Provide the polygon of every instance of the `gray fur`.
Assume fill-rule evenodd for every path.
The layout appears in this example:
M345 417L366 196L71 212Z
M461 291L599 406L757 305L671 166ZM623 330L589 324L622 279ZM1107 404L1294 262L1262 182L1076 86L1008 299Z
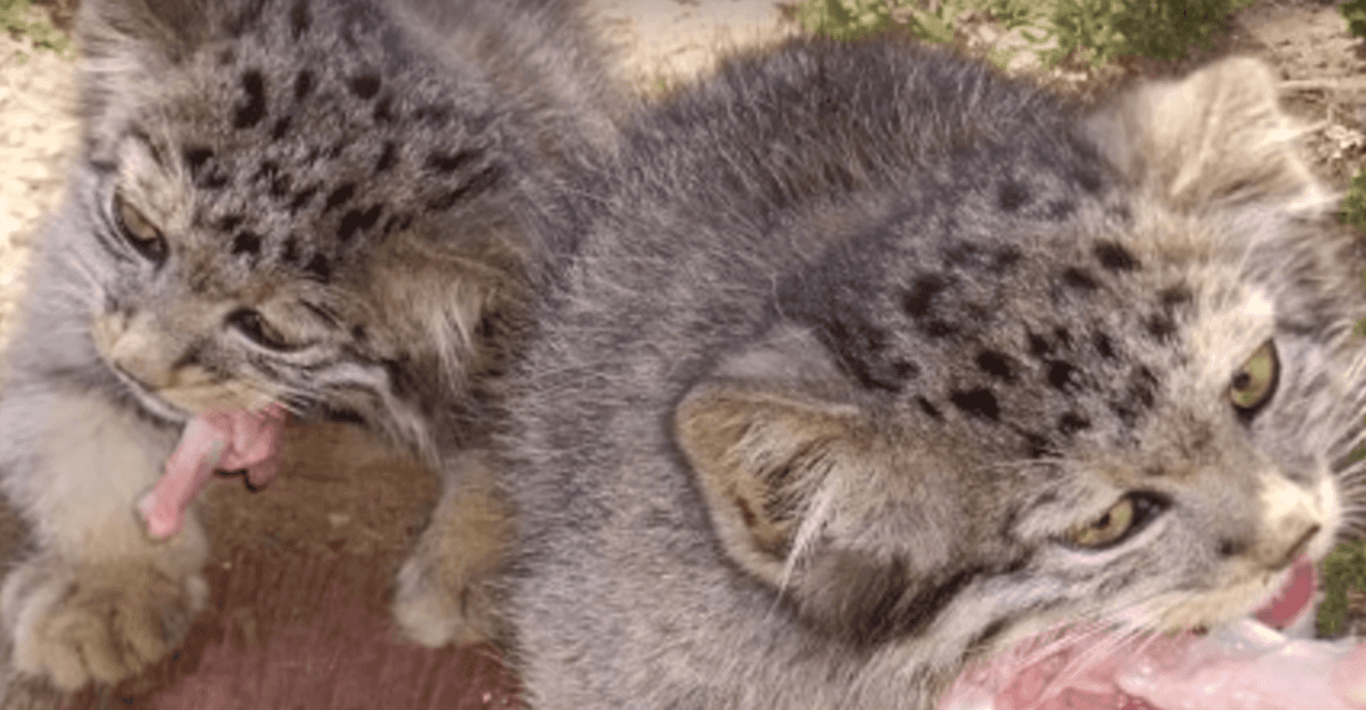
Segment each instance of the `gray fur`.
M617 162L581 177L583 236L514 385L502 483L518 516L520 553L503 580L514 660L533 708L927 708L964 663L1018 636L1074 619L1106 620L1126 632L1217 623L1252 608L1274 591L1297 554L1324 555L1341 528L1362 525L1366 488L1361 471L1341 463L1362 438L1366 351L1352 326L1366 311L1358 238L1332 220L1326 200L1295 154L1293 125L1277 107L1270 74L1253 60L1230 60L1175 84L1144 85L1090 116L964 60L887 41L844 45L798 40L769 55L740 57L629 128ZM1282 368L1270 400L1245 410L1232 406L1232 384L1242 365L1272 339ZM1085 546L1076 535L1127 500L1140 520L1111 544Z
M64 206L46 235L32 272L22 328L9 355L11 376L0 410L3 491L33 525L35 552L6 578L0 610L15 669L67 688L126 677L174 646L206 596L200 572L207 544L193 516L182 534L160 544L144 538L132 506L156 479L181 425L199 411L281 403L299 416L359 419L458 479L466 453L483 445L484 382L502 372L529 330L528 311L552 254L567 247L552 227L561 220L551 193L560 173L586 157L612 149L623 103L577 3L531 0L377 2L370 0L88 0L80 17L84 142ZM414 572L407 591L420 597L423 575Z

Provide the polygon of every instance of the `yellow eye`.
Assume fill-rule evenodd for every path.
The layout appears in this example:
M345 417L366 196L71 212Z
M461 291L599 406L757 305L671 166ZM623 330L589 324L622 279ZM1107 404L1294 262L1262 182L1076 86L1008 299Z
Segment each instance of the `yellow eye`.
M1136 520L1134 502L1130 497L1124 497L1099 518L1089 523L1076 526L1069 531L1068 537L1073 544L1081 547L1094 548L1104 547L1117 541L1128 532Z
M1268 340L1245 362L1233 376L1229 390L1229 398L1234 407L1242 412L1250 413L1268 401L1274 392L1278 381L1279 369L1279 362L1273 342Z
M162 234L139 210L134 207L118 193L114 195L114 217L123 239L145 258L158 265L165 260L167 253L167 244Z

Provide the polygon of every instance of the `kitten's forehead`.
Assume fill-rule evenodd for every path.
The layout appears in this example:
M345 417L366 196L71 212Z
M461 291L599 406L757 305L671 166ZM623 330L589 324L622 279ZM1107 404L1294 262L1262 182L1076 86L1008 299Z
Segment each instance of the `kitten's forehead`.
M276 263L301 269L306 276L324 281L357 245L379 241L424 220L441 219L511 179L503 138L484 79L458 67L437 66L432 59L405 48L386 18L358 3L339 8L326 3L266 3L262 15L230 37L208 42L179 62L169 76L158 77L171 88L159 102L142 107L124 131L120 156L141 155L150 159L119 167L121 174L139 173L138 180L180 185L178 206L151 206L153 219L169 220L167 238L243 264Z
M1240 364L1273 333L1274 317L1269 299L1239 281L1237 272L1205 260L1177 262L1154 259L1119 234L1072 234L1049 237L1008 237L916 244L900 258L876 264L842 254L790 285L784 297L783 313L813 328L854 382L934 432L956 433L979 448L1016 459L1055 455L1085 441L1108 447L1136 447L1153 421L1175 409L1227 408L1226 388Z

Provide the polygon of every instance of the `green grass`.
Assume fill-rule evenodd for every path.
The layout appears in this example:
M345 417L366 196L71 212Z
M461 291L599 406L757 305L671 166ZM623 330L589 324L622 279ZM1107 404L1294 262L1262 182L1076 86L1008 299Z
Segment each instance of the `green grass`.
M1352 179L1347 192L1344 196L1340 208L1340 218L1344 223L1355 227L1359 230L1366 231L1366 170L1362 170Z
M1347 20L1350 33L1354 36L1361 37L1366 37L1366 0L1352 0L1342 5L1340 10L1345 19Z
M32 0L0 0L0 28L14 35L23 35L29 37L38 49L48 50L67 57L74 56L74 45L64 34L45 19L31 19L40 14L32 12Z
M808 31L844 40L899 28L927 42L947 43L955 40L955 22L967 12L986 12L1006 29L1019 29L1026 40L1038 47L1040 59L1052 66L1070 58L1097 68L1119 56L1142 55L1168 60L1179 59L1192 45L1208 46L1213 32L1221 26L1230 13L1251 4L1252 0L941 0L934 10L927 9L923 0L805 0L797 7L797 18Z
M1317 622L1319 634L1327 636L1341 635L1345 628L1348 610L1348 591L1352 589L1366 594L1366 541L1358 541L1340 545L1326 557L1322 565L1323 585L1325 589L1325 597L1318 610Z

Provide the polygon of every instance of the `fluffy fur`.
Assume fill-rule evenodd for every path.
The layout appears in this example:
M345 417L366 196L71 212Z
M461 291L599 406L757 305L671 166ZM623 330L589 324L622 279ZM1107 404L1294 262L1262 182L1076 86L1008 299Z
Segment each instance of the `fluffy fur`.
M84 146L66 200L36 259L21 332L9 356L12 374L0 408L3 491L33 526L35 550L5 580L0 610L15 670L67 688L124 677L170 650L204 601L205 537L196 523L165 544L145 539L133 513L135 500L157 479L180 426L194 414L217 408L253 408L277 401L298 415L358 421L388 435L455 479L483 442L484 382L502 372L529 330L528 310L554 252L568 247L549 226L560 222L549 191L565 168L614 144L620 101L575 3L531 0L373 2L369 0L90 0L82 4ZM424 610L452 594L424 572L436 563L418 558L404 578L399 617L433 643Z
M1176 83L1143 85L1089 116L964 60L887 41L844 45L798 40L769 55L742 57L629 128L617 163L581 176L583 235L515 384L502 485L518 515L519 552L502 581L514 660L533 708L927 708L964 663L1014 637L1070 620L1094 620L1132 631L1217 623L1253 608L1276 589L1297 555L1323 555L1342 528L1362 524L1366 485L1346 455L1362 442L1366 349L1352 327L1366 312L1362 253L1296 155L1293 126L1278 107L1271 75L1255 60L1228 60Z

